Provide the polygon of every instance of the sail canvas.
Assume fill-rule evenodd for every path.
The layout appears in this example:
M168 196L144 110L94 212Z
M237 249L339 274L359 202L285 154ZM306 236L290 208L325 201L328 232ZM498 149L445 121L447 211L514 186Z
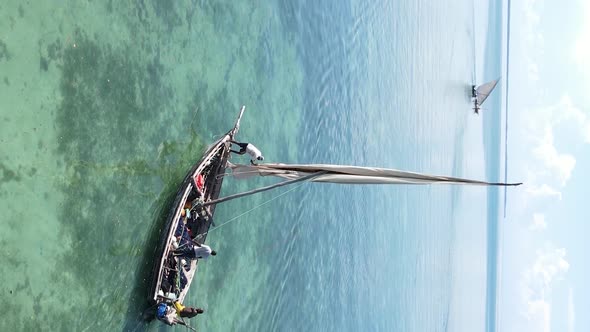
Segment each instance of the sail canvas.
M351 166L345 165L317 164L293 164L267 163L269 164L250 165L232 164L228 166L232 169L232 174L237 178L246 178L252 176L275 176L290 180L293 180L315 174L319 174L310 179L311 182L322 182L346 184L434 184L442 183L447 184L490 185L519 185L517 184L491 183L489 182L453 177L425 174L385 168Z
M498 79L491 81L479 86L476 90L476 100L478 105L481 105L485 101L496 86L499 81L499 79Z

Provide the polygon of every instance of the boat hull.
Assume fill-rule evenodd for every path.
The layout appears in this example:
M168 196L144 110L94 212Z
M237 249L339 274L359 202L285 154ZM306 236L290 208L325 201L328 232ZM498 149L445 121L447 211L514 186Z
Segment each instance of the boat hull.
M233 129L208 147L202 158L189 170L180 187L161 231L160 240L156 249L155 259L149 291L148 300L153 303L180 301L182 303L187 294L197 270L198 260L194 259L184 263L182 258L174 254L175 249L180 245L191 249L195 243L203 244L207 237L208 232L213 222L216 204L204 205L203 203L218 199L225 176L221 176L226 170L230 156L231 143L239 128L241 118L245 110L243 105ZM191 212L186 215L186 208Z
M187 282L176 298L182 302L187 293L197 268L197 260L190 261L190 269L184 269L177 258L172 255L174 248L172 242L179 225L183 220L181 213L189 201L200 198L204 201L212 200L218 198L224 178L216 176L225 172L229 156L230 136L226 135L210 146L200 161L193 166L184 179L177 193L161 233L161 238L156 251L156 259L153 269L152 281L149 294L149 301L158 302L165 299L161 294L163 280L167 269L176 262L178 273L183 273L186 278ZM204 243L209 229L213 220L209 219L202 221L195 227L193 235L198 243ZM196 189L196 180L199 175L203 175L206 170L208 175L203 184L203 193ZM209 216L214 216L215 205L211 205L207 211Z

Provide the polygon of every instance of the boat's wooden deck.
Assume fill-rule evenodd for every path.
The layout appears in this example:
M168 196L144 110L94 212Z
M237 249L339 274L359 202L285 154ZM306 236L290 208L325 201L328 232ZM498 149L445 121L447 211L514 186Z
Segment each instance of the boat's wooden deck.
M178 193L173 206L167 219L164 231L167 236L163 238L158 249L158 260L154 268L154 277L150 294L150 300L156 301L163 299L158 294L162 287L162 283L166 268L170 271L177 270L167 262L174 249L172 245L172 238L178 226L178 221L184 219L180 217L181 211L186 205L187 200L191 199L198 198L198 194L194 189L194 180L198 174L204 175L203 201L207 201L218 198L224 177L218 177L217 175L224 172L227 165L227 160L229 157L229 135L227 135L212 146L207 152L202 160L193 167L185 179ZM197 270L198 260L192 260L188 271L181 266L179 258L174 257L175 264L181 271L185 275L187 282L178 295L178 299L182 302L190 288L193 279ZM193 236L196 235L195 240L200 243L204 243L206 239L208 231L212 223L212 218L200 219L198 224L193 229ZM211 217L214 213L215 205L206 207Z

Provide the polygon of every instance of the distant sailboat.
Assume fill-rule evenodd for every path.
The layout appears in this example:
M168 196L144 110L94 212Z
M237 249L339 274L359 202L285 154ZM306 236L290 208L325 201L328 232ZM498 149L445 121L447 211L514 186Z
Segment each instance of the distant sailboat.
M499 78L492 81L486 83L479 86L472 85L472 97L474 101L474 110L476 114L479 114L479 110L481 109L481 106L495 88L500 79Z

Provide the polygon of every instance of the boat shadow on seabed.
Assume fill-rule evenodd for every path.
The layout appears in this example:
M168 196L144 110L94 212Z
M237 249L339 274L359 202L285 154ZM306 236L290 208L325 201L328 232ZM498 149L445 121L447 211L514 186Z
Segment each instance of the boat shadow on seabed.
M126 314L127 318L123 330L126 331L143 331L147 330L150 323L155 319L156 305L154 305L146 298L146 290L150 286L152 275L152 260L155 255L162 230L163 220L167 218L168 208L174 202L176 187L171 185L166 188L150 208L155 221L151 226L142 259L142 264L136 276L135 282L131 283L134 287L129 298L129 306Z

